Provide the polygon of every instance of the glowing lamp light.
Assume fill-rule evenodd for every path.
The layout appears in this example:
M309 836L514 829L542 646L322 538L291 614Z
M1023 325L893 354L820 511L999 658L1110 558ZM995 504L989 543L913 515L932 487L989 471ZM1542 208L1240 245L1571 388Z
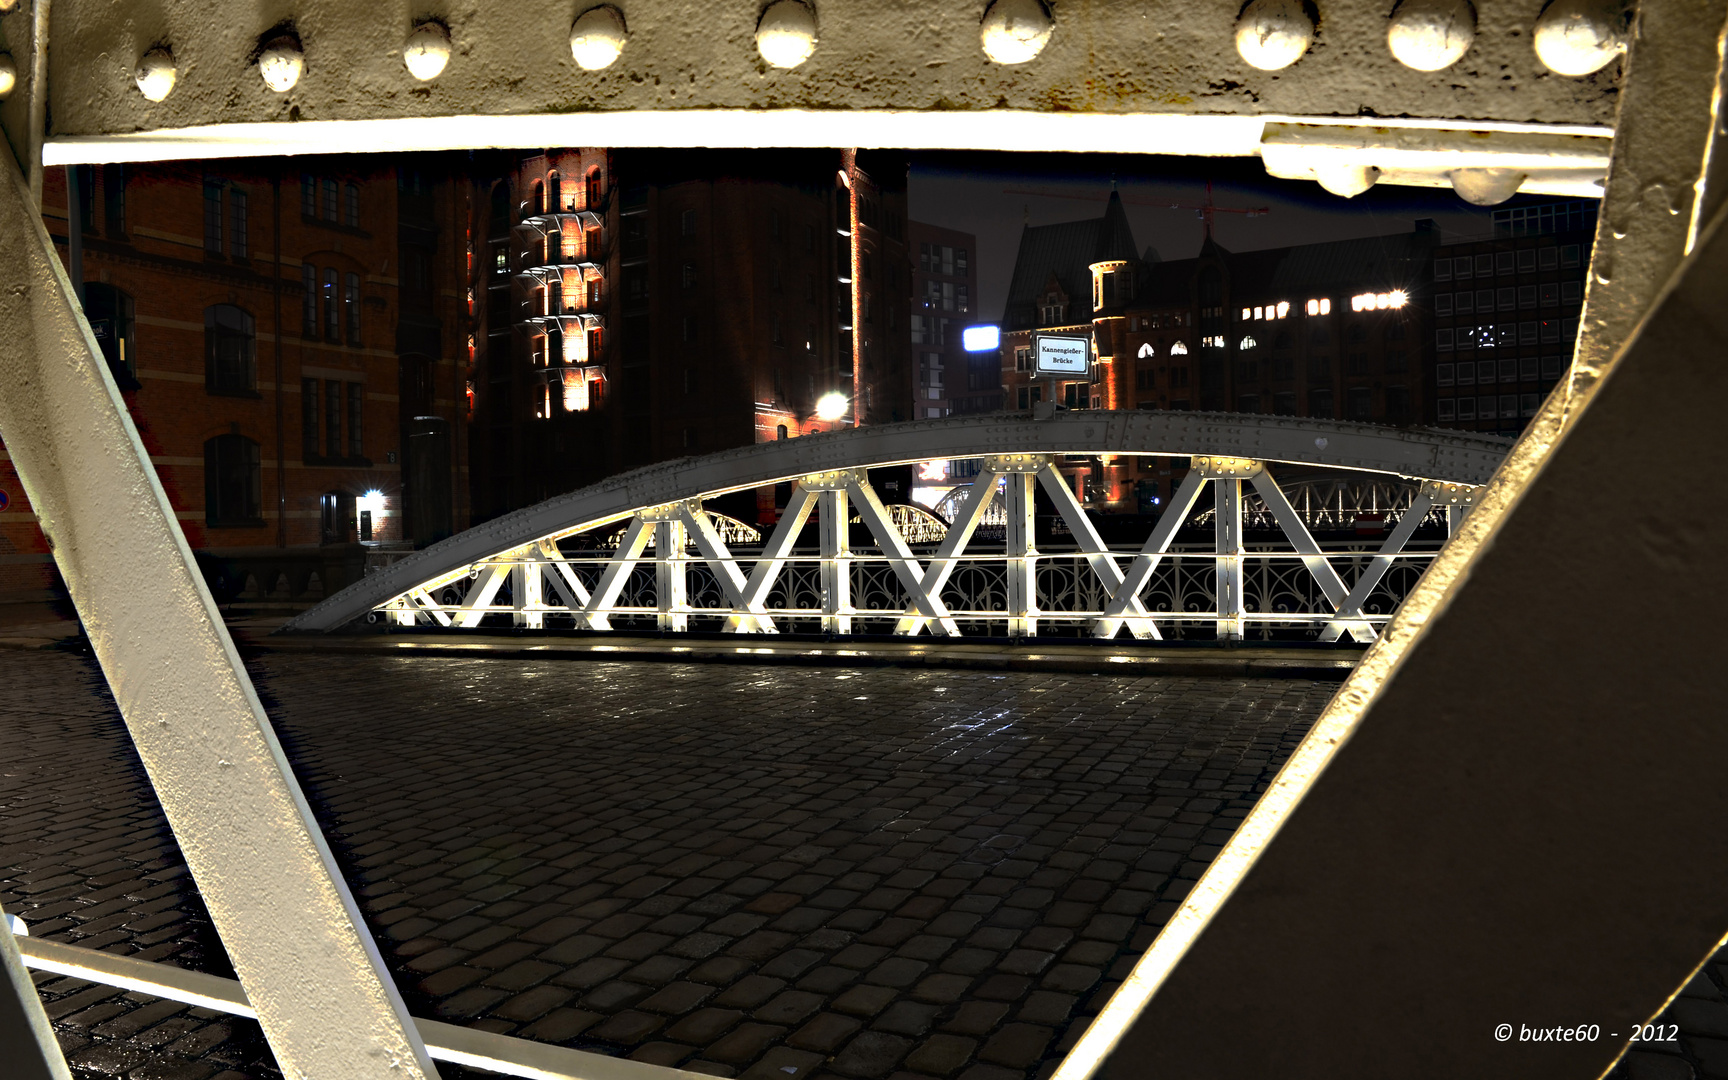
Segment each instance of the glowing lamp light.
M849 408L849 402L846 396L838 391L831 391L822 395L818 400L816 407L816 415L818 419L827 422L837 421L846 415Z
M931 482L940 482L947 479L947 462L943 460L919 463L917 480Z
M1000 328L993 325L966 327L962 332L962 343L964 351L979 352L997 350L1000 345Z
M370 489L356 499L357 510L365 512L369 512L376 518L383 515L385 507L385 498L382 492L377 489Z
M1395 309L1403 307L1408 301L1408 294L1403 290L1394 290L1389 295L1389 306Z

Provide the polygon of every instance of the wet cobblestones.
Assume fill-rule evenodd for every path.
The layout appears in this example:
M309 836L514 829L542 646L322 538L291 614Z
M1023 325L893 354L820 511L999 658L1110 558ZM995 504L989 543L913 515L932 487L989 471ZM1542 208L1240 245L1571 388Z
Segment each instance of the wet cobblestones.
M283 741L413 1013L703 1073L761 1080L1025 1080L1046 1074L1118 984L1302 735L1336 684L1301 681L962 672L270 655L254 671ZM121 726L89 662L61 653L11 653L5 724L0 900L40 935L231 975ZM50 976L38 980L73 1062L85 1076L275 1077L256 1024Z

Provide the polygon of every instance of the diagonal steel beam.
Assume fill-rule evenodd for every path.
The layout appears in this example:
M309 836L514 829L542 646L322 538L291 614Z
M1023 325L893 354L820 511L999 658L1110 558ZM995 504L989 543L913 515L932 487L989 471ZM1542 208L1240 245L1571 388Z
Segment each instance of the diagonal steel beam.
M1207 480L1198 469L1192 469L1186 475L1142 549L1125 572L1122 584L1112 595L1102 616L1094 626L1094 637L1113 638L1125 620L1136 637L1161 638L1152 617L1128 619L1126 614L1152 576L1199 497Z
M10 927L0 925L0 975L4 976L5 986L0 988L0 1044L7 1056L7 1076L15 1080L71 1080L71 1075L56 1037ZM9 918L0 912L0 923Z
M985 468L973 481L963 504L949 527L925 571L920 587L927 595L938 598L993 500L1001 474ZM916 614L918 609L915 604L896 625L895 634L916 635L930 620Z
M1363 605L1393 564L1434 504L1434 497L1426 490L1429 485L1424 485L1424 489L1414 496L1409 507L1351 588L1349 593L1336 609L1341 616L1360 616ZM1318 639L1323 642L1336 641L1347 628L1359 640L1372 640L1376 635L1366 622L1354 623L1342 618L1328 623Z
M1722 940L1728 925L1728 861L1716 858L1728 796L1719 779L1728 748L1714 679L1724 642L1683 591L1664 592L1658 613L1689 632L1610 639L1600 628L1616 618L1662 624L1642 596L1634 605L1595 586L1614 581L1714 581L1728 540L1728 505L1697 497L1696 477L1678 469L1653 470L1625 449L1658 432L1666 461L1712 460L1719 450L1728 330L1720 283L1728 279L1728 227L1720 210L1628 339L1604 325L1614 356L1566 398L1552 394L1462 524L1178 912L1056 1073L1056 1079L1241 1076L1600 1077L1626 1048L1631 1027L1656 1015ZM1605 224L1620 181L1663 163L1674 177L1720 119L1693 91L1718 84L1717 26L1700 35L1695 10L1669 4L1644 6L1620 118L1623 133L1645 121L1678 137L1640 141L1645 170L1611 173ZM1495 1038L1497 1025L1557 1026L1573 1015L1601 1025L1601 1039L1531 1047ZM1620 493L1616 514L1581 522L1575 513L1607 487ZM1721 183L1696 155L1685 188ZM1670 62L1676 79L1641 82L1643 72ZM1409 973L1421 972L1421 1008L1411 1008ZM1231 1041L1207 1037L1221 1025L1241 1034ZM1663 92L1677 80L1688 91L1671 102ZM1592 274L1615 280L1611 262Z
M913 607L923 619L932 624L944 636L959 636L960 630L937 592L924 586L925 568L918 563L864 473L859 473L847 487L856 502L861 519L874 537L890 565L911 597Z
M228 954L285 1074L309 1077L433 1077L436 1073L277 741L87 324L71 303L71 286L19 171L0 160L0 429L137 749Z
M1301 557L1304 565L1315 579L1335 611L1343 611L1349 594L1339 574L1327 559L1305 524L1268 471L1263 468L1250 479L1253 487L1273 514L1281 530ZM1354 639L1360 641L1372 640L1373 632L1365 623L1349 623L1348 629Z
M751 614L762 615L766 612L765 599L784 566L788 556L816 505L818 493L799 482L794 489L778 523L753 567L743 594L742 608ZM740 616L727 619L726 630L746 633L750 628L746 618ZM770 629L765 632L778 632Z

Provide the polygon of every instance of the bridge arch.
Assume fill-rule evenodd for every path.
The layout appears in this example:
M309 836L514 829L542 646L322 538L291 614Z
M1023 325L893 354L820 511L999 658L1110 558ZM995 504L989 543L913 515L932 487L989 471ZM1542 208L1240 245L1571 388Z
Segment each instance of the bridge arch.
M545 613L564 612L587 629L607 629L625 578L641 564L656 565L658 626L685 630L691 613L683 578L687 564L708 564L731 630L774 632L774 618L763 602L804 524L862 515L896 584L889 589L910 602L895 631L958 633L958 617L945 606L940 592L962 557L991 493L963 502L948 535L925 562L910 550L870 489L864 470L928 460L982 458L990 487L1006 492L1009 521L1005 549L991 558L1007 563L1006 608L978 616L1006 621L1010 635L1036 633L1040 583L1030 526L1033 489L1042 484L1075 538L1065 557L1086 562L1103 587L1095 609L1044 613L1045 619L1089 619L1094 634L1109 637L1125 626L1138 636L1158 636L1157 619L1137 598L1207 483L1218 489L1217 618L1219 636L1239 636L1243 621L1241 512L1246 484L1277 520L1330 604L1322 636L1369 638L1373 631L1347 585L1272 483L1269 465L1296 464L1405 478L1421 485L1407 520L1356 576L1385 574L1424 514L1438 506L1468 507L1511 443L1495 436L1259 415L1201 413L1084 411L1038 420L1003 414L875 426L765 443L642 468L489 521L369 575L286 624L282 632L331 632L381 611L398 624L475 627L488 612L514 611L518 625L543 629ZM1052 463L1058 456L1099 454L1189 457L1196 464L1158 527L1139 552L1113 551L1100 540ZM757 553L734 558L701 505L703 498L788 481L797 483L786 517ZM849 599L852 560L843 529L823 529L823 551L805 557L821 564L822 608L795 612L819 618L827 632L850 632L855 611ZM615 548L580 575L558 541L620 522L629 523ZM493 603L502 589L513 598L509 606Z

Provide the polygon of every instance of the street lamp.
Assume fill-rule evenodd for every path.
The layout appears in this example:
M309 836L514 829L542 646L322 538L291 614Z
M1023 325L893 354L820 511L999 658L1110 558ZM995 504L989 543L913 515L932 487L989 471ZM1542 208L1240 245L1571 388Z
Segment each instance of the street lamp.
M829 391L821 396L816 403L816 417L825 422L836 422L845 416L849 408L849 400L844 394L838 391Z

